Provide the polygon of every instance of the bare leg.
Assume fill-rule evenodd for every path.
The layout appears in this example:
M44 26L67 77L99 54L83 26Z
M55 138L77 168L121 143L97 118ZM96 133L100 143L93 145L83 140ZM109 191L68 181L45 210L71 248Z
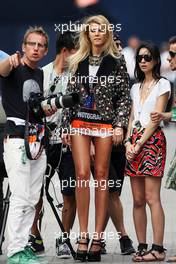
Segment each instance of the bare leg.
M65 232L70 233L70 229L72 228L74 221L76 213L76 206L75 197L73 196L64 196L63 194L63 204L62 217L62 221L64 228ZM40 236L39 225L39 221L41 221L42 214L41 213L42 208L43 204L43 200L41 196L40 199L36 206L36 211L34 221L31 229L31 233L36 236Z
M62 217L62 222L64 227L65 233L66 231L68 235L69 234L74 222L76 213L76 205L75 196L69 196L63 195L63 199L64 203L63 202Z
M111 136L106 138L96 138L94 139L95 149L95 160L94 164L95 176L95 181L98 183L98 187L95 188L95 236L96 240L101 238L101 234L103 231L106 216L107 212L108 198L109 193L108 192L108 184L107 179L108 181L109 165L110 155L112 147L112 140ZM100 246L93 246L92 248L93 252L95 250Z
M104 223L103 230L104 232L106 228L106 227L108 223L110 215L109 217L108 209L107 211ZM103 240L103 235L102 238Z
M162 178L147 177L145 180L145 187L146 197L146 201L149 206L151 212L151 216L153 231L153 240L154 244L161 245L163 245L164 229L165 220L164 217L164 212L161 203L160 195L161 183Z
M162 178L146 177L145 180L145 189L146 201L149 206L151 212L151 216L153 232L153 242L154 246L152 248L152 253L148 253L148 254L143 256L143 260L148 261L156 260L156 258L159 260L164 260L165 256L165 253L163 247L164 227L165 221L164 212L161 203L160 196L161 182Z
M147 220L146 211L145 192L145 179L144 177L140 178L136 177L131 177L130 180L131 180L131 184L133 196L133 203L134 201L133 210L133 214L134 222L137 238L139 243L146 243L146 236Z
M71 137L72 145L72 153L74 161L76 174L76 182L77 180L76 189L76 202L78 215L80 231L80 236L85 237L88 232L88 217L89 213L90 195L90 190L89 186L90 180L90 147L91 137L83 135L75 135ZM88 246L81 244L79 245L78 246L79 250L86 250Z
M38 224L42 216L42 211L41 213L43 204L43 199L41 196L36 206L35 218L34 219L33 224L31 228L31 233L36 236L40 236L39 226Z
M109 216L110 216L115 227L117 232L121 237L127 235L124 225L123 216L123 209L121 201L119 196L117 192L111 192L113 193L109 193L109 197L108 212Z

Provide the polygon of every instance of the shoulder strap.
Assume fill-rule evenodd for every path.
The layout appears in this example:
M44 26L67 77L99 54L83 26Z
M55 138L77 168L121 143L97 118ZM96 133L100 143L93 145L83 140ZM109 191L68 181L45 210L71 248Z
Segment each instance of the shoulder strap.
M27 114L25 122L25 131L24 135L25 147L27 158L31 160L37 160L41 155L44 148L43 139L41 140L40 145L38 152L34 157L31 155L29 139L29 107L27 104Z

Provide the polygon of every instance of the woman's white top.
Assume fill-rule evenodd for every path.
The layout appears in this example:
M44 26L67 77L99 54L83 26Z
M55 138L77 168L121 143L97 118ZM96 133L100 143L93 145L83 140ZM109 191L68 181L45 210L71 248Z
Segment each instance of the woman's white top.
M97 73L100 66L98 65L99 66L89 65L89 84L91 84L95 81L96 82L95 78Z
M141 124L143 128L146 128L150 121L150 114L155 108L158 97L168 92L169 92L169 96L170 98L171 89L170 82L167 80L163 78L161 78L153 87L148 96L142 104L141 105L140 98L140 91L141 83L137 83L132 86L131 91L131 97L133 102L134 114L134 119L132 123L132 127L134 127L136 121L140 121Z

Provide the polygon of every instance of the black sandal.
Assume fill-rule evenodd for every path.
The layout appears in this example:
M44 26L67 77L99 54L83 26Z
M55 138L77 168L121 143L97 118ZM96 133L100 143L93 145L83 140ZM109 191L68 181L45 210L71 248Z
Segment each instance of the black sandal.
M101 239L97 240L98 239L93 239L91 245L90 249L88 253L88 261L91 262L99 262L101 261ZM91 248L93 245L98 246L100 247L100 249L96 251L92 251Z
M134 253L132 260L135 262L140 262L145 253L147 252L148 244L144 243L139 243L136 253Z
M152 248L148 251L142 256L142 260L140 261L145 262L149 262L164 261L165 257L165 253L166 249L162 246L154 244L152 244ZM154 251L158 252L160 254L164 253L162 257L161 257L157 255L156 254ZM148 255L150 254L151 254L151 258L146 258L144 257Z
M75 260L78 260L82 262L85 262L87 258L87 250L83 250L77 249L75 257ZM79 240L78 238L76 244L81 245L86 245L88 247L89 242L90 240L89 238L79 237ZM84 240L86 241L81 241Z

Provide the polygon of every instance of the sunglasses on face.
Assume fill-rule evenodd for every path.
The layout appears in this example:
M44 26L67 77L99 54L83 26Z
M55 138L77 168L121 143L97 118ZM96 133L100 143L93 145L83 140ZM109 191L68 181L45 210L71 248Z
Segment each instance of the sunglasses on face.
M169 54L171 58L174 58L176 56L176 52L170 51L169 50Z
M137 61L139 64L142 60L143 58L145 62L151 62L152 60L152 56L147 54L143 55L137 55Z

